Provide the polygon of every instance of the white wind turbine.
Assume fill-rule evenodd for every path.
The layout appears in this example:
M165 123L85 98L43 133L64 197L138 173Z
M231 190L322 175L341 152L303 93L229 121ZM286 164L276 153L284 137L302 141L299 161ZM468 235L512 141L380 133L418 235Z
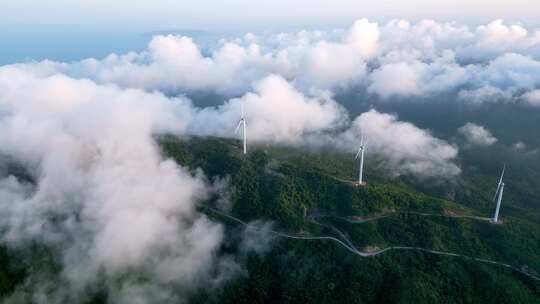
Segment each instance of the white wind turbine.
M505 166L503 166L503 168L499 181L496 192L494 197L494 201L496 198L497 203L496 208L494 215L492 219L493 222L496 223L498 222L498 217L504 189L505 183L504 185L503 178L505 170Z
M364 142L364 138L362 135L360 146L355 158L356 159L360 158L359 169L359 175L358 184L361 185L365 184L363 181L363 167L364 159L365 145L367 145L367 141L365 144Z
M244 113L244 104L242 103L241 107L242 115L237 127L235 131L236 134L240 130L240 126L243 126L243 153L244 155L247 154L247 140L246 125L246 121Z

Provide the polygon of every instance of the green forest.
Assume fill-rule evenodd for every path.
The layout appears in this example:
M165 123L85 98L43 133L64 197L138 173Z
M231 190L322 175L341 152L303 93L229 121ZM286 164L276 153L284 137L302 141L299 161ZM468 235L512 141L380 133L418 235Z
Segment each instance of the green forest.
M501 224L494 224L481 218L491 217L495 205L492 200L500 168L492 162L486 161L482 151L473 153L460 160L464 169L458 180L446 181L423 180L412 176L394 176L385 169L384 160L368 154L366 160L366 185L360 187L354 184L357 174L357 163L352 155L339 152L331 148L309 149L296 147L262 144L250 146L247 156L242 154L240 141L230 139L203 137L180 138L172 136L160 136L155 138L164 156L196 173L203 171L209 183L227 182L227 193L209 197L197 204L198 211L224 226L226 239L217 253L239 257L243 269L240 273L211 288L199 288L189 293L188 303L511 303L540 303L540 282L530 276L540 276L540 189L534 186L537 171L514 160L506 165L511 168L522 168L521 177L509 170L509 176L515 177L508 187L501 210ZM15 289L24 290L30 273L37 270L53 282L61 270L55 251L36 242L31 248L0 246L0 297L8 297ZM233 216L247 223L271 222L272 231L295 236L329 236L340 240L363 252L376 251L395 246L416 247L459 254L464 256L439 255L419 250L389 250L374 256L359 256L333 240L311 240L286 238L252 228L256 239L266 250L243 252L241 235L247 227L223 214ZM93 286L82 303L109 303L106 286ZM25 178L25 171L13 166L11 172L21 178ZM476 260L470 257L508 264L513 268ZM352 219L374 218L365 222L356 222Z
M391 177L375 156L367 161L367 186L359 187L353 184L357 171L354 155L339 153L332 149L311 150L271 145L253 146L246 157L241 154L240 143L234 140L207 138L180 139L166 136L159 140L165 154L193 170L200 168L212 179L230 178L232 189L229 213L247 222L255 220L271 221L275 230L295 235L327 235L338 237L335 229L343 232L356 248L367 250L392 246L412 246L449 252L506 263L536 275L540 265L540 235L538 193L527 189L527 175L510 186L501 209L502 224L493 224L488 221L447 216L423 216L422 213L444 215L455 214L490 218L495 207L492 199L500 169L486 162L486 168L476 167L472 171L465 170L458 181L441 183L416 179L411 176ZM245 275L232 280L216 290L199 290L192 298L193 303L474 303L484 302L505 303L540 303L540 282L511 269L461 257L443 256L415 250L392 250L376 256L363 257L353 254L334 242L275 238L268 252L262 254L252 253L247 257ZM210 202L202 202L200 209L210 217L225 224L229 235L234 235L240 228L238 223L205 209ZM376 214L390 216L364 223L352 223L342 219L351 216L371 216ZM238 247L232 241L222 249L234 252ZM309 219L315 214L326 215L318 220L319 226ZM471 162L479 155L470 155Z

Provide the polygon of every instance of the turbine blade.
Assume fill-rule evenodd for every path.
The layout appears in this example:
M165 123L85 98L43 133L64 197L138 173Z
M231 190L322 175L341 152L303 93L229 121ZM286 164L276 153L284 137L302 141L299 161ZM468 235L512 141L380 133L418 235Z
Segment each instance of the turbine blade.
M355 159L359 159L358 158L361 152L362 148L359 148L359 149L355 157Z
M242 123L243 123L243 119L241 119L238 124L235 130L235 133L238 133L239 130Z
M503 178L505 171L505 164L501 173L501 174L497 187L493 200L495 201L500 190L501 186L503 182Z
M496 191L493 198L493 201L497 201L496 200L501 188L501 184L500 183L497 187Z

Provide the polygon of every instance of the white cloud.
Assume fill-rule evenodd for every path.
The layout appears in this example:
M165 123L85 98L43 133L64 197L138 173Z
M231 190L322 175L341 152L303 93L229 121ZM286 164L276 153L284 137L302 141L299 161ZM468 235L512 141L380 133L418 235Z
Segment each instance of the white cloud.
M321 92L318 96L309 97L296 90L293 86L280 76L270 75L262 80L254 83L254 92L246 94L240 98L232 99L217 108L210 108L196 109L194 114L188 126L188 132L192 134L209 135L234 136L233 132L237 122L240 118L242 104L244 105L248 128L248 140L288 143L299 142L305 134L315 134L334 129L345 124L347 117L345 110L333 100Z
M453 161L457 157L458 149L450 144L431 135L428 131L420 129L410 123L399 121L396 116L378 112L374 109L362 114L355 119L350 129L345 132L338 140L352 151L358 148L359 138L363 136L368 139L367 152L384 156L387 163L387 167L392 175L411 174L422 177L451 178L459 174L461 170Z
M371 75L372 84L368 87L368 91L379 95L384 98L395 96L411 96L420 95L421 93L418 83L419 79L418 71L413 67L405 63L401 62L399 63L393 63L385 65L374 71Z
M467 59L479 60L492 59L510 52L525 54L533 47L540 43L540 36L538 32L534 33L530 33L526 28L518 24L505 24L503 20L499 19L493 21L486 25L479 25L473 33L473 38L468 46L464 46L460 51L460 55Z
M512 101L512 95L511 93L492 86L485 86L475 89L466 89L459 91L458 95L458 99L462 101L475 104L479 104L487 102Z
M497 58L489 63L485 69L479 71L476 76L478 83L493 86L503 90L508 89L534 89L535 86L540 85L540 77L538 76L540 72L540 62L528 56L514 53L508 53Z
M469 144L485 146L491 145L497 142L497 138L494 137L489 130L482 126L469 122L464 125L457 130L462 135L463 135Z
M376 55L379 45L379 37L380 37L378 25L377 23L371 23L366 18L355 21L349 30L345 38L345 42L359 52L362 57L368 59Z
M341 44L322 41L307 50L303 62L303 73L297 76L297 80L306 87L330 88L341 87L348 85L355 81L357 82L362 80L366 72L366 67L362 57L357 54L356 50Z
M178 286L191 287L195 282L206 280L221 261L217 260L215 253L223 237L222 227L194 211L194 203L206 196L206 186L202 176L194 176L171 160L163 159L152 137L154 132L162 131L175 132L182 129L182 124L175 115L184 106L185 100L167 98L160 94L151 94L138 90L122 90L112 86L100 86L88 80L77 80L61 75L41 77L10 67L2 67L0 73L0 155L5 155L29 170L38 184L33 187L11 176L0 177L0 214L2 218L3 241L11 245L24 244L28 241L37 241L58 249L63 266L62 277L70 283L52 290L50 297L63 296L58 301L69 302L102 275L108 280L137 268L151 283L145 283L146 297L156 294L168 294L171 281ZM121 302L140 286L125 286L120 290L111 289L111 296ZM145 302L154 302L158 300L146 298Z
M465 84L471 76L468 68L456 64L453 52L447 51L433 62L425 63L416 59L387 63L375 70L370 75L370 84L367 91L374 93L385 99L397 96L405 97L412 96L423 96L435 93L447 92Z
M534 90L527 93L522 96L530 105L535 106L540 106L540 90Z
M349 29L324 32L319 31L257 35L249 34L239 38L224 40L217 46L203 53L191 38L171 35L154 37L145 52L111 55L101 60L89 59L69 64L46 61L41 63L26 65L25 69L40 70L41 74L65 73L73 77L92 79L99 83L113 83L123 87L138 88L150 91L158 90L170 95L198 92L213 92L230 97L243 95L250 91L252 83L274 74L294 83L297 88L306 94L313 89L333 90L347 88L367 89L371 93L386 99L462 92L458 97L479 102L485 100L483 93L498 91L503 98L511 98L535 89L540 85L540 30L527 28L518 24L507 24L500 20L473 28L453 22L442 23L431 20L424 20L414 23L404 20L393 20L381 25L362 19L353 23Z

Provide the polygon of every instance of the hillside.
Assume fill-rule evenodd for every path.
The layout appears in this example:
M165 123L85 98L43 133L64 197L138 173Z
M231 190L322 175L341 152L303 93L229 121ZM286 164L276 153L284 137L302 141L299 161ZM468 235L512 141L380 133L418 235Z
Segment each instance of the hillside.
M509 207L506 201L501 213L503 224L494 225L483 218L491 216L493 206L490 201L492 180L473 183L485 175L468 176L467 172L450 187L465 187L453 202L443 197L439 183L403 178L391 178L377 165L380 160L373 159L367 166L367 186L357 187L352 182L356 177L354 157L329 150L308 151L304 149L260 145L252 148L245 158L240 152L240 144L235 140L198 138L182 139L167 137L159 139L165 154L194 170L201 168L211 180L227 178L234 189L230 195L230 205L220 211L245 221L263 220L273 222L273 230L295 236L332 236L352 245L360 251L368 252L394 246L406 246L459 254L467 257L445 256L419 250L395 249L368 258L355 255L333 240L297 240L274 236L267 252L249 254L246 258L246 272L216 290L200 290L192 297L194 303L305 303L309 302L330 303L430 303L444 301L448 303L536 303L540 302L540 282L520 272L536 275L540 265L540 225L532 219L538 216L535 209L522 214L520 206ZM239 252L238 236L244 228L241 224L205 207L221 208L211 200L200 204L200 209L210 217L225 224L231 240L221 249L235 254ZM518 270L467 258L471 257L509 264ZM266 243L271 236L260 233L260 243ZM415 185L421 185L422 192L415 191ZM363 223L357 221L362 218L371 220ZM520 193L518 186L514 186L514 193ZM475 188L465 188L470 184L476 184ZM515 194L509 194L509 203Z
M267 145L250 146L248 156L241 155L240 142L230 139L202 137L181 138L165 136L156 138L163 154L196 174L202 170L208 183L214 185L214 194L197 203L197 209L213 221L223 224L225 238L216 254L233 262L222 267L230 267L229 276L216 278L210 288L196 288L186 294L191 303L481 303L540 303L540 228L535 193L529 194L527 184L511 184L501 210L502 225L489 223L493 207L491 199L494 178L480 169L471 174L466 169L458 180L448 181L419 180L411 176L392 177L384 168L382 159L369 155L366 164L367 185L359 187L354 184L357 165L352 155L339 153L332 149L309 150L304 148ZM0 246L0 296L12 303L30 303L31 288L36 280L46 280L50 285L41 286L43 296L62 283L62 257L58 249L36 241L30 247ZM109 290L104 283L85 290L81 303L110 303ZM136 271L127 271L106 284L119 287L128 282L144 282L147 278ZM1 169L32 184L31 175L15 163Z

